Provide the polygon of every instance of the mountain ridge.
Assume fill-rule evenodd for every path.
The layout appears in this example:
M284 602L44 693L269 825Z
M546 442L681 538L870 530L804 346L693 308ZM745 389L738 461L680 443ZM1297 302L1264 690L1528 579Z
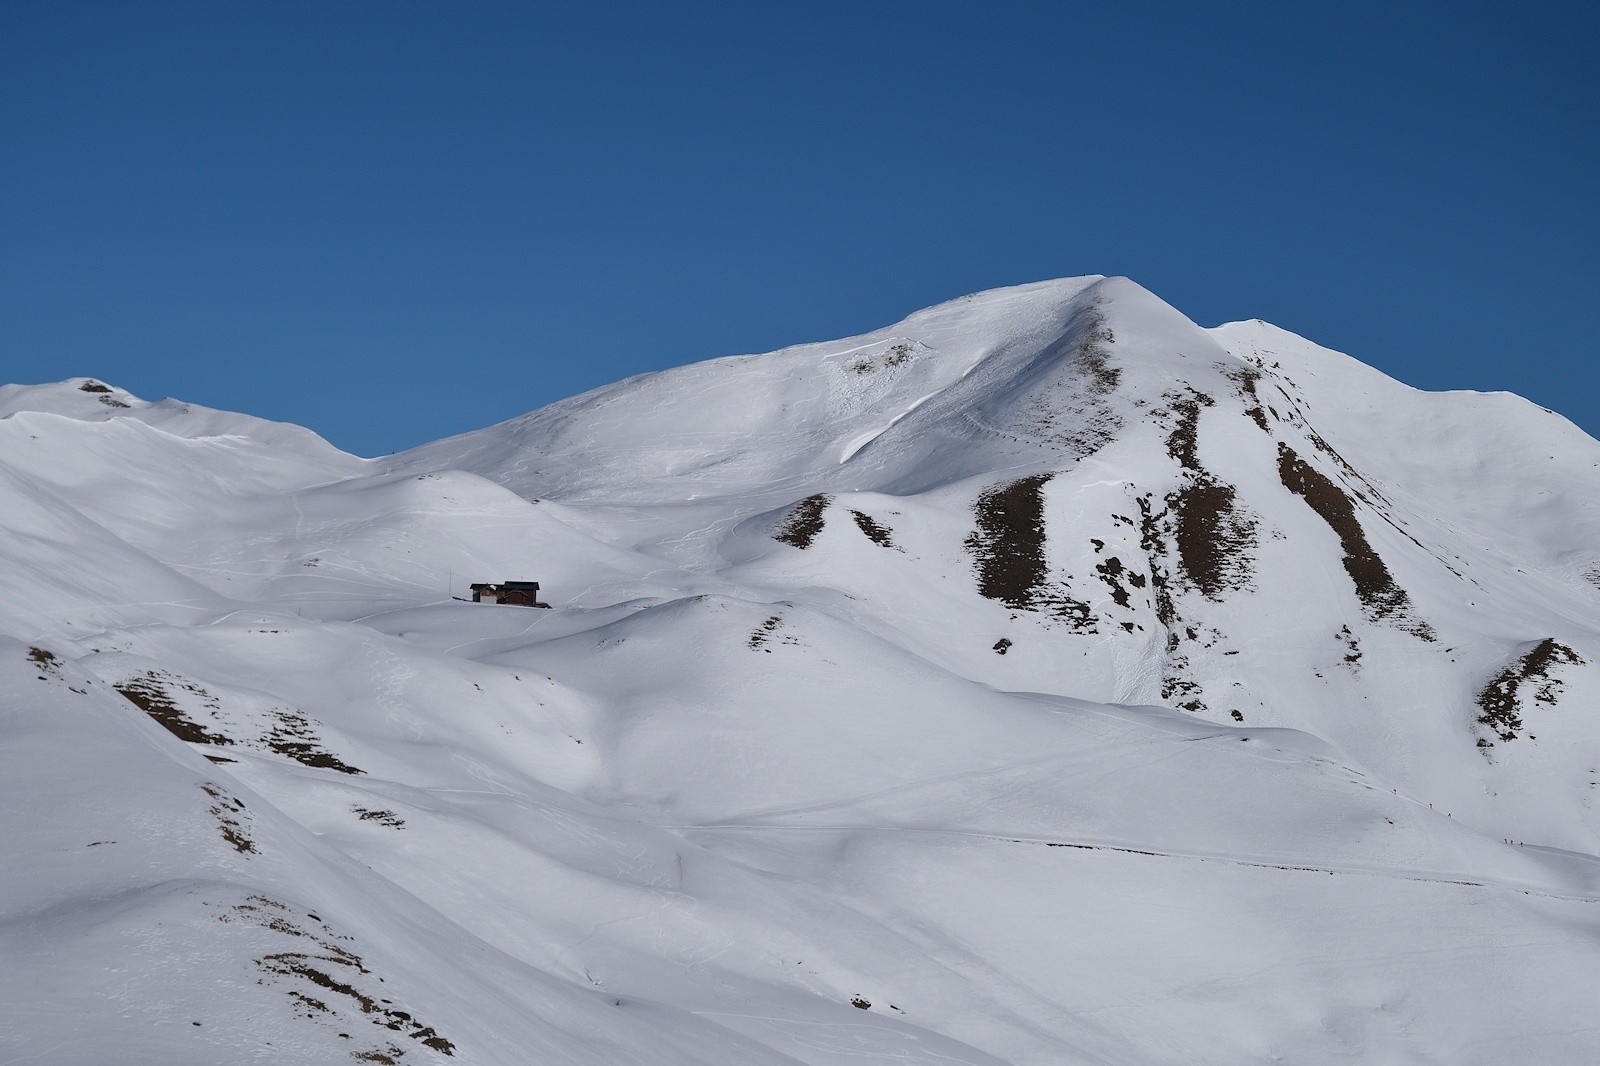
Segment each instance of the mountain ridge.
M1091 276L973 294L855 337L644 374L490 427L375 460L344 455L307 430L130 394L92 378L0 390L1 767L17 817L1 823L0 923L4 1050L49 1061L202 1063L274 1051L307 1062L790 1062L1506 1061L1587 1062L1600 1048L1585 989L1600 956L1600 673L1600 444L1525 401L1472 393L1423 393L1266 323L1200 327L1128 279ZM465 603L469 582L540 579L549 611Z

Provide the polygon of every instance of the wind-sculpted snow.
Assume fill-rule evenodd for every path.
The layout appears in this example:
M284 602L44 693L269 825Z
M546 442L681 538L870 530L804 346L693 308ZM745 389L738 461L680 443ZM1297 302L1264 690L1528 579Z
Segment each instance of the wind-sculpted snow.
M1125 278L1079 278L973 294L856 338L709 361L627 381L383 461L345 456L308 431L167 400L154 405L98 379L0 388L0 785L0 1063L904 1063L1591 1062L1600 1057L1591 978L1600 966L1600 615L1600 446L1557 417L1512 397L1421 393L1262 322L1203 329ZM536 579L552 611L467 602L470 583Z

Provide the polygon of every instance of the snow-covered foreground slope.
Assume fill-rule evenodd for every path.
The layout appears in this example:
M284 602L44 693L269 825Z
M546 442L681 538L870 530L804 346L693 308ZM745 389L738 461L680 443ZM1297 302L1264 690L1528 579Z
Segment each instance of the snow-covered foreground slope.
M0 773L10 814L0 823L0 1062L1380 1062L1589 1062L1599 1057L1600 793L1600 446L1557 417L1510 396L1422 393L1260 322L1201 329L1126 279L1081 278L973 295L862 337L650 374L388 460L356 460L297 428L133 396L89 380L0 389ZM552 611L462 602L469 581L540 579Z

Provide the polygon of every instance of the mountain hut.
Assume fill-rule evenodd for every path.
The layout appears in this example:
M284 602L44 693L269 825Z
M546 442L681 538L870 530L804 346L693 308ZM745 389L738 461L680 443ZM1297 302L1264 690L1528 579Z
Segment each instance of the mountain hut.
M543 607L548 605L538 602L539 581L506 581L498 584L484 583L475 583L471 585L473 602Z

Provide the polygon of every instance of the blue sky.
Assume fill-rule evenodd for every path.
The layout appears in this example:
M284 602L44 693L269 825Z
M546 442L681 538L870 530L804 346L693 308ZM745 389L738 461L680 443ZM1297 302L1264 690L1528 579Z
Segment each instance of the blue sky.
M1425 388L1513 389L1600 432L1595 314L1600 308L1600 15L1590 5L895 3L494 4L452 0L184 3L15 0L0 6L0 380L30 382L93 374L152 399L167 395L309 425L346 449L376 455L481 426L638 371L874 329L928 304L983 288L1082 273L1128 274L1201 323L1263 317Z

